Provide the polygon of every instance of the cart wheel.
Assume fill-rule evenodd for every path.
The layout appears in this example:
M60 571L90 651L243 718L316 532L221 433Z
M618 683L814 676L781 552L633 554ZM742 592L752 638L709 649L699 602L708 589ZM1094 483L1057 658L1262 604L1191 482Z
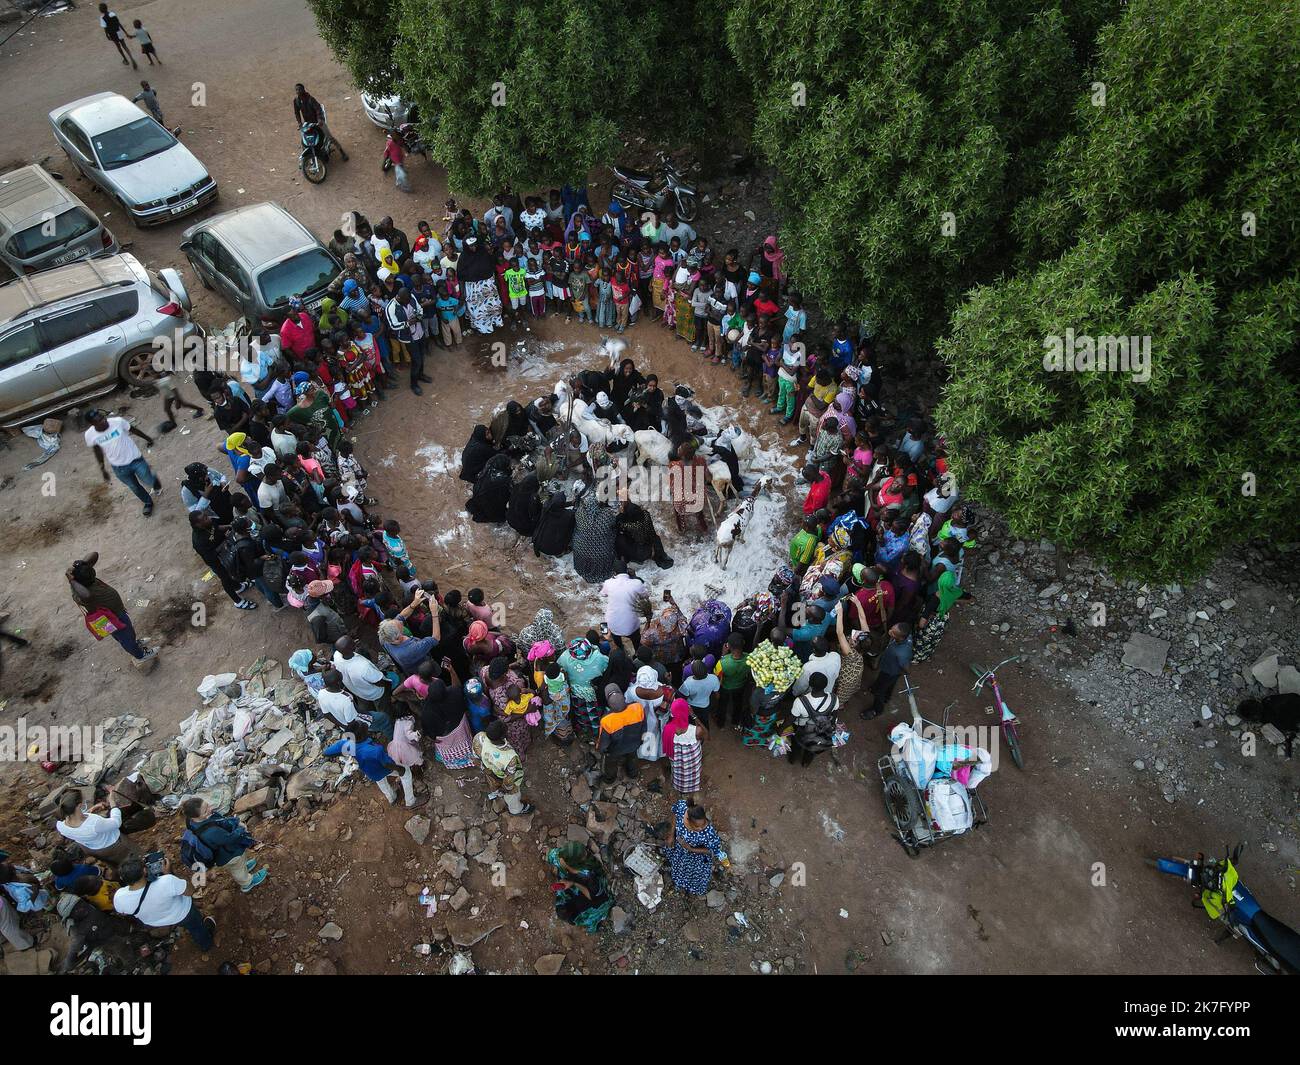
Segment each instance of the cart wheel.
M920 848L903 843L904 849L909 858L915 859L920 857Z

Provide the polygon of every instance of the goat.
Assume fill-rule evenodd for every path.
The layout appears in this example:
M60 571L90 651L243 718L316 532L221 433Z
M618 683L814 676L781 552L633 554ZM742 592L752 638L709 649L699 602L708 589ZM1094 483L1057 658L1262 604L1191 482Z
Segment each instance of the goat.
M633 432L636 448L636 463L642 465L658 465L665 466L669 463L672 445L668 438L655 429L647 429Z
M751 517L754 507L753 496L743 500L734 512L721 522L717 527L714 557L716 563L725 569L734 544L743 541L743 535Z

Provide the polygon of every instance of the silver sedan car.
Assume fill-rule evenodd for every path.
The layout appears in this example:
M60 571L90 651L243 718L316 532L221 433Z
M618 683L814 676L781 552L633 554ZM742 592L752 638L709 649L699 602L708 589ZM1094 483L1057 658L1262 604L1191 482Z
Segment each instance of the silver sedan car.
M49 120L57 142L83 176L121 206L127 217L137 226L159 225L202 208L217 198L217 185L201 162L169 131L124 96L105 91L70 103L49 112Z

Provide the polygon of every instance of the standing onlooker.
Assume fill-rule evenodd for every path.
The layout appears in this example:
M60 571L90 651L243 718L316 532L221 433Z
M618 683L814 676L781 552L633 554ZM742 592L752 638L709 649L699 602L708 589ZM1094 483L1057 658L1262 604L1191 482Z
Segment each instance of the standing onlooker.
M878 673L870 688L873 698L870 708L862 710L862 717L869 719L878 716L884 709L900 676L905 672L912 659L913 648L910 625L901 622L893 625L889 631L890 640L881 655Z
M684 798L673 803L674 826L669 855L671 877L675 887L691 896L700 897L708 893L714 861L723 857L720 838L714 826L710 824L703 806L689 804Z
M127 418L109 417L101 410L93 409L86 414L88 426L84 435L87 446L91 446L105 483L110 479L105 463L106 457L115 474L143 503L143 515L150 516L153 512L153 502L149 492L156 494L162 490L162 484L129 436L134 435L145 441L147 446L153 446L154 439L131 425Z
M145 107L161 126L165 126L164 116L155 91L147 80L140 81L141 92L132 98L135 103L143 102Z
M101 3L97 6L100 13L99 23L107 39L115 45L124 65L130 65L133 69L138 69L138 65L131 54L125 40L126 32L117 14L109 9L107 3Z
M816 755L832 748L839 702L823 671L811 675L809 688L794 699L790 712L795 726L788 756L790 764L795 765L802 751L801 765L807 767Z
M643 617L648 619L651 615L647 586L636 574L636 568L629 564L625 571L605 580L599 592L606 601L605 620L612 642L625 651L624 640L630 640L634 652L640 645L640 625Z
M256 859L245 859L244 854L256 842L236 816L218 816L210 804L200 797L194 796L182 801L181 810L186 819L186 829L181 839L182 859L187 859L187 846L190 851L190 860L226 870L245 894L263 882L270 873L265 866L258 870ZM203 862L204 850L211 860ZM194 847L195 840L202 847Z
M390 758L385 746L370 737L368 728L358 719L345 728L345 736L322 750L322 754L327 757L337 757L341 754L348 754L355 758L362 773L368 779L374 782L390 805L396 802L397 794L388 777L397 776L403 789L405 806L409 808L418 805L414 796L412 775L409 768L401 767Z
M85 625L97 640L109 635L129 654L138 661L152 661L157 654L156 649L141 647L136 637L133 626L120 595L116 590L98 578L94 566L99 557L98 552L93 552L84 559L75 561L65 573L75 602L85 617Z
M622 765L629 780L639 775L637 756L646 725L646 713L642 704L636 701L628 703L616 684L608 684L605 690L605 701L609 711L600 718L596 751L601 757L602 778L607 782L612 782L617 778L618 768Z
M134 32L128 35L139 41L142 53L149 61L150 65L154 65L156 59L158 65L162 65L150 33L143 25L141 19L135 19L132 24Z
M664 755L670 762L673 786L678 793L690 798L701 790L703 741L708 737L707 729L697 720L698 715L692 715L690 705L685 699L679 698L673 701L670 707L670 720L664 727L662 734L662 744Z
M404 147L395 131L389 130L383 155L383 161L391 165L394 174L396 187L402 192L412 192L405 167L406 152Z
M522 789L524 778L522 762L518 754L506 739L506 725L502 719L494 717L486 723L484 730L473 737L471 750L478 757L490 784L496 787L511 815L518 816L530 813L536 808L522 800Z
M135 918L146 926L164 928L178 925L186 929L200 950L206 952L212 947L216 928L215 919L203 915L191 897L191 883L171 874L169 864L164 858L161 875L149 881L144 863L134 858L122 863L119 870L123 886L114 893L113 904L116 912Z
M342 675L345 686L361 704L363 710L386 710L389 694L387 677L368 658L357 653L355 643L351 637L345 636L336 641L333 665Z
M237 609L248 611L257 609L257 604L244 598L241 586L224 563L220 554L226 538L225 528L218 526L208 510L194 510L188 514L192 532L191 537L194 550L217 578Z

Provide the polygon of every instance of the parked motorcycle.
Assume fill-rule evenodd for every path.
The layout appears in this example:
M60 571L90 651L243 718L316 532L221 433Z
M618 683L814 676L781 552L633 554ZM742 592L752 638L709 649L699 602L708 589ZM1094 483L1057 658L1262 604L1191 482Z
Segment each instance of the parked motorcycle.
M328 158L335 149L332 139L327 137L320 123L306 122L301 127L300 132L303 149L300 156L300 169L306 179L313 184L319 184L326 179Z
M1184 880L1200 892L1192 904L1202 906L1211 919L1222 922L1227 930L1215 940L1221 943L1232 937L1246 939L1258 954L1254 967L1262 974L1300 974L1300 934L1264 911L1240 879L1235 865L1245 845L1240 843L1221 859L1208 859L1201 853L1191 860L1158 858L1148 861L1160 871Z
M656 170L649 172L621 166L611 167L617 180L613 190L613 198L629 209L648 210L660 216L671 207L679 219L689 223L695 219L698 209L697 189L683 183L680 173L667 154L660 152L656 154Z

